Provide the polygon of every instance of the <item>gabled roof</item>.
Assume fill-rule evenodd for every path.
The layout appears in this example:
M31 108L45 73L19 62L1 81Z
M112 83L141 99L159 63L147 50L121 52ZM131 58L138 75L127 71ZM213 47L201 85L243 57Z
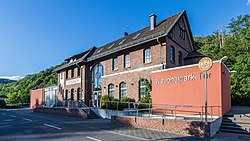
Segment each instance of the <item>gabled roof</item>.
M183 15L187 18L186 16L186 12L185 10L181 12L157 23L155 28L152 30L150 30L150 26L148 26L140 30L123 37L107 44L98 48L94 47L93 47L86 51L82 53L74 55L64 60L68 62L69 62L69 60L73 59L77 59L75 61L65 64L55 69L54 71L59 71L66 68L77 64L81 62L88 62L108 55L126 49L133 47L140 44L154 40L157 38L163 37L167 35L177 22ZM188 28L190 28L189 25L188 23ZM191 36L192 36L192 34L190 33ZM191 37L191 39L192 41L192 37Z
M88 61L91 61L119 51L132 47L138 44L141 44L145 42L150 41L158 37L166 36L178 20L185 12L186 11L183 11L181 12L157 23L156 26L153 30L150 30L150 26L147 27L128 35L123 37L119 39L109 43L97 49L94 53L89 59L88 57ZM134 37L139 36L136 38Z
M81 62L86 62L88 57L91 55L92 55L92 53L96 48L97 47L93 47L89 49L88 50L76 55L74 55L66 59L65 60L65 61L69 61L71 59L76 59L75 61L67 63L53 70L56 72L66 68L80 63Z

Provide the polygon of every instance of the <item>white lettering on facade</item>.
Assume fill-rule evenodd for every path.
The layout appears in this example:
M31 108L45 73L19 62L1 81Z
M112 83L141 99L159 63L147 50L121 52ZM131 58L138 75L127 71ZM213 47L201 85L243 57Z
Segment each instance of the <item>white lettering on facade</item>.
M66 85L71 85L81 83L81 78L75 78L77 79L68 80L66 81Z
M159 85L163 84L176 83L181 83L189 81L194 81L197 77L193 74L189 74L191 75L181 76L166 78L157 78L156 80L156 84Z

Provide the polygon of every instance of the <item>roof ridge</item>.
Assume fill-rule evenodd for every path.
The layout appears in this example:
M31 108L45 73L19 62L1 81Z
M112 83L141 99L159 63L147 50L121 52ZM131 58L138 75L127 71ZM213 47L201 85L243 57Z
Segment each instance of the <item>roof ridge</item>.
M147 26L136 31L135 31L130 34L126 36L121 37L117 39L107 43L99 47L97 47L97 51L102 48L106 46L107 45L111 44L122 39L123 39L128 36L132 36L132 35L137 33L145 29L151 27L149 26L151 25ZM181 15L182 15L183 12L185 12L185 10L182 11L176 14L166 18L162 20L157 22L156 25L156 29L160 24L161 23L162 23L167 20L176 16Z

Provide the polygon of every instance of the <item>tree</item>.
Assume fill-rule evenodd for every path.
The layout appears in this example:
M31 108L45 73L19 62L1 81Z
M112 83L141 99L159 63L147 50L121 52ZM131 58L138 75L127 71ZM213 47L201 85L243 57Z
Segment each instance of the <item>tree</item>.
M237 70L237 72L232 74L231 81L232 95L232 99L233 105L250 105L250 70L249 72L250 64L250 53L249 53L236 57L236 61L235 65L231 68L234 70Z
M201 53L211 56L214 60L218 60L224 56L229 56L229 59L225 63L230 70L235 70L238 72L231 75L231 81L232 103L234 105L246 105L250 106L250 72L249 74L250 62L250 15L245 15L241 16L232 19L228 26L228 32L225 36L225 41L223 47L220 47L220 35L216 30L212 35L203 37L194 37L195 45Z

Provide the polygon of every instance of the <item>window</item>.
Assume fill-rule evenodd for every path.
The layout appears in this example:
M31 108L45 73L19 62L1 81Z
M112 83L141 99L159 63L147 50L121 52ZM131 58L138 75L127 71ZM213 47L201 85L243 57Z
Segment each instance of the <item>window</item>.
M72 69L71 72L71 78L74 78L74 69Z
M116 58L113 58L113 70L118 70L118 57L114 57Z
M69 99L68 98L68 90L66 90L65 93L65 100Z
M120 85L120 99L124 99L122 98L126 97L126 91L127 93L126 87L126 83L122 82Z
M61 74L61 79L63 79L63 72L61 72L61 73L60 76Z
M182 52L180 50L179 53L178 58L179 62L179 66L182 66L183 65L183 61Z
M175 51L174 47L171 46L170 49L170 61L174 63L175 61Z
M124 57L124 68L130 67L130 54L126 54Z
M133 39L137 39L141 34L142 33L138 33L137 35L133 37Z
M139 81L139 92L140 96L139 94L140 101L141 99L146 97L146 81L147 80L143 79Z
M77 76L80 76L80 72L81 74L80 69L78 66L77 72Z
M111 44L108 48L108 49L112 48L115 44L114 42L113 44Z
M126 40L127 39L123 39L119 44L119 45L123 44Z
M98 50L98 54L99 53L104 49L102 48Z
M144 50L144 63L150 63L151 61L151 48L148 48Z
M81 100L80 89L79 87L77 90L77 100Z
M92 91L101 91L102 87L102 77L104 74L104 67L100 64L102 63L99 63L95 65L92 71L92 82L93 86L92 89L93 87Z
M111 98L114 98L114 84L109 84L108 89L108 93Z
M185 30L181 27L179 27L179 36L183 39L185 40Z
M68 69L66 72L66 79L68 79Z
M71 89L71 100L74 100L74 89Z

